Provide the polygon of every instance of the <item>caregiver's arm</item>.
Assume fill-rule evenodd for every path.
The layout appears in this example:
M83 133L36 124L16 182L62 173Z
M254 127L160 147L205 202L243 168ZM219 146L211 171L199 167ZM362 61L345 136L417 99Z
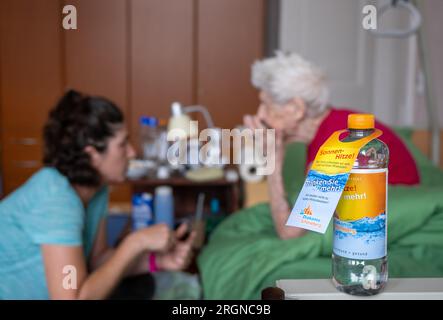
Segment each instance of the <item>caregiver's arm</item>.
M189 237L184 241L177 241L170 251L162 254L161 253L157 254L157 267L164 270L180 270L185 268L188 264L191 258L192 248L192 244L195 237L195 231L193 231ZM100 223L96 238L94 244L89 261L89 270L92 271L98 268L110 258L114 253L116 249L108 247L106 239L106 221L104 218ZM127 269L125 275L133 275L147 273L149 269L149 256L151 252L147 251L137 256ZM174 233L175 239L181 239L186 233L189 227L185 224L181 224L178 229Z
M168 249L172 243L172 234L165 225L159 225L141 230L126 237L121 244L109 258L98 268L88 275L87 268L82 246L73 246L44 244L41 246L49 294L51 299L104 299L111 293L133 262L135 258L145 251L149 250L158 251L163 251Z
M301 228L285 226L289 217L291 210L286 199L286 197L283 179L283 166L285 151L285 147L282 138L277 133L276 137L275 156L275 169L273 173L268 176L268 186L270 201L271 212L275 228L277 233L281 239L287 239L300 237L305 234L306 230Z

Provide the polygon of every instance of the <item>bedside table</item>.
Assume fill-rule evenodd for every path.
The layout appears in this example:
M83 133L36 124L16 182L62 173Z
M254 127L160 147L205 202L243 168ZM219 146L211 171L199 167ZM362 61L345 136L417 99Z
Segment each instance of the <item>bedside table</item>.
M385 290L381 294L365 297L348 295L337 290L330 279L276 280L276 287L284 291L286 300L377 300L439 300L443 299L443 278L393 278L388 280Z

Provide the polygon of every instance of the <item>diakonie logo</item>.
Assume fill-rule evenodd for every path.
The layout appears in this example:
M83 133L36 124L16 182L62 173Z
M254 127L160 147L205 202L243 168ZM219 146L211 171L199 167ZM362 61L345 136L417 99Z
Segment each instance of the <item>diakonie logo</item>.
M167 138L169 142L173 142L167 152L167 159L170 164L174 166L181 165L197 165L201 164L211 166L225 165L231 163L239 165L255 165L257 168L256 174L261 176L273 174L275 167L275 129L227 129L209 128L202 130L197 138L198 126L198 121L191 121L190 128L191 134L183 129L173 129L168 132ZM231 140L232 142L232 163L231 160ZM190 139L187 138L191 135Z

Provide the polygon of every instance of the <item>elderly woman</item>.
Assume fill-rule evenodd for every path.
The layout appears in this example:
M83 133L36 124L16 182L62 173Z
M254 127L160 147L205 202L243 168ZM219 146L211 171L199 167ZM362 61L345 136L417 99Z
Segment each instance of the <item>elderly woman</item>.
M259 95L261 103L255 116L246 115L244 119L245 125L252 129L263 128L274 128L276 132L276 167L274 171L268 178L271 210L276 230L280 238L285 239L303 236L305 229L285 226L291 209L286 201L282 175L282 169L285 150L285 145L292 142L300 142L307 145L306 169L314 159L319 148L323 143L333 132L347 127L347 118L349 114L359 112L345 109L337 109L328 104L329 91L327 85L325 75L315 66L296 54L288 54L278 53L275 57L256 62L252 68L252 84L261 91ZM386 143L390 149L389 178L389 184L404 184L409 185L418 184L420 180L417 167L412 156L404 144L391 129L376 120L376 127L382 130L383 134L380 139Z

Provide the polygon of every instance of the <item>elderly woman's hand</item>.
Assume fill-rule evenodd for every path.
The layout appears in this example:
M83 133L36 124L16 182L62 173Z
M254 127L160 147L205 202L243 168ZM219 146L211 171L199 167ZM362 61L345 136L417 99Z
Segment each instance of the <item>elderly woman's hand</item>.
M279 126L275 127L273 125L277 124L275 118L270 117L267 111L267 107L263 104L261 104L258 110L257 115L252 116L247 114L244 118L244 125L248 128L252 130L259 129L267 130L268 129L273 129L275 134L275 141L273 142L273 146L268 147L267 143L267 139L262 140L264 143L263 150L272 150L275 154L276 165L277 173L281 169L285 152L284 139L284 132ZM265 138L267 135L265 131Z
M278 119L278 118L273 117L269 111L269 107L262 103L259 107L256 115L244 115L244 125L252 130L259 129L274 129L277 131L282 131L282 126Z
M252 130L261 129L267 129L269 125L267 124L266 119L263 115L263 111L259 111L263 108L261 106L257 115L245 115L243 119L244 125L248 128ZM262 113L262 115L259 114Z

